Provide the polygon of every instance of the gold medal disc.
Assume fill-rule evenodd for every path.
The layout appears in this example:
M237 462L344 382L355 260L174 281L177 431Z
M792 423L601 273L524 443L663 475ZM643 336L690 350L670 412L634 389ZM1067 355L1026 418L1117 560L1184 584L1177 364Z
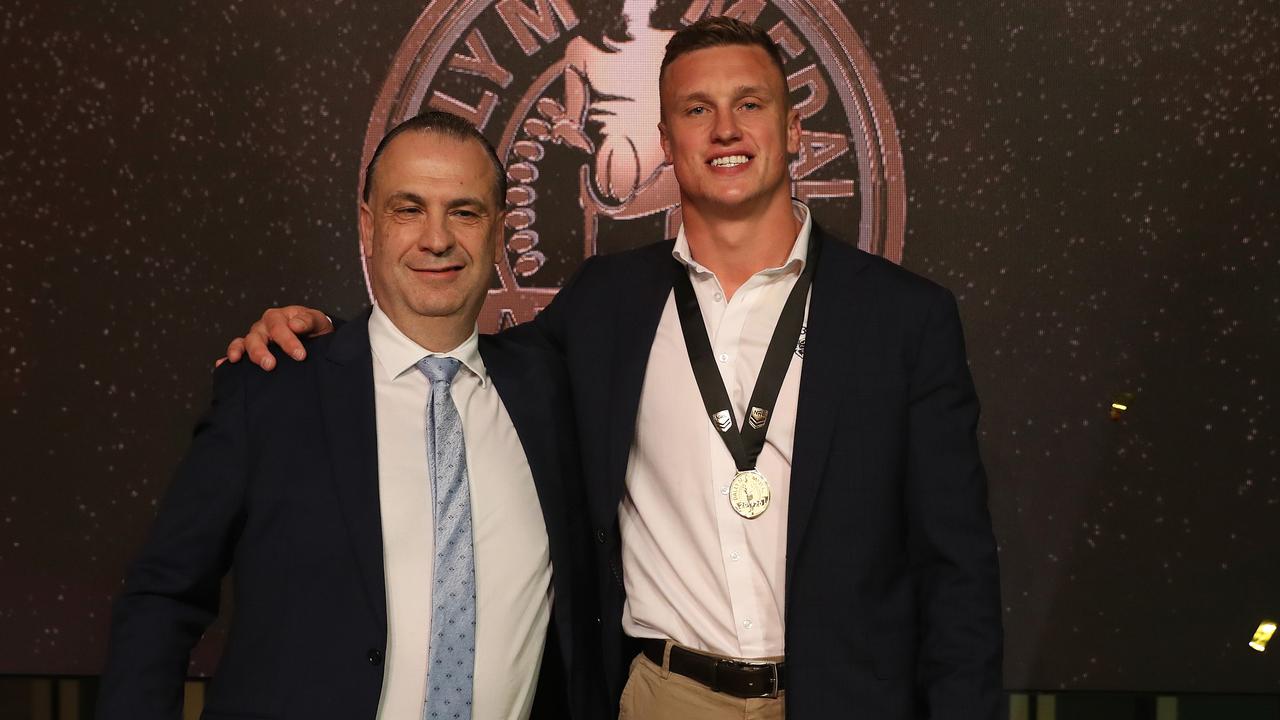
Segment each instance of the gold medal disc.
M755 469L737 472L730 486L729 497L732 509L743 518L752 519L759 516L767 510L771 497L770 487L767 481L759 471Z

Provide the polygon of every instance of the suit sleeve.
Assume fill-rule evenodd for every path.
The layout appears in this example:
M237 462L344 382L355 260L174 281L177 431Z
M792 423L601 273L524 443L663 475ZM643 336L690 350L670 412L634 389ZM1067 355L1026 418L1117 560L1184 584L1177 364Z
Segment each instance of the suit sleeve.
M221 580L229 568L236 539L242 526L246 462L245 392L243 387L247 369L227 365L215 372L213 405L196 426L192 443L165 496L149 536L128 573L123 591L114 604L107 664L101 681L97 717L101 720L176 720L181 717L184 685L191 650L218 612Z
M505 337L514 341L539 347L564 355L574 311L574 305L577 300L582 277L594 263L597 258L593 256L586 259L544 309L538 313L534 320L517 326L503 333Z
M976 431L980 407L967 364L960 318L953 295L940 288L928 312L910 381L907 495L911 560L916 579L922 634L917 675L932 718L995 719L999 714L1002 680L1001 672L1002 640L997 553L987 505L986 477L979 455Z

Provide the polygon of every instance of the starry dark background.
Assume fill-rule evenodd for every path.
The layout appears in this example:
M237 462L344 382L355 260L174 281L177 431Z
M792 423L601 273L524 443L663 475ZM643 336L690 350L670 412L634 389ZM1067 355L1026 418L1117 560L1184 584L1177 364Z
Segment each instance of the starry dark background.
M1280 691L1280 664L1245 647L1259 619L1280 615L1280 458L1280 279L1280 3L1269 1L882 2L841 4L878 66L899 129L909 197L904 265L955 290L966 323L971 365L985 406L981 434L1001 555L1006 634L1006 683L1009 688L1251 692ZM354 232L356 186L368 116L398 44L424 7L421 2L14 2L0 8L0 339L0 436L4 440L0 524L0 673L94 674L104 655L110 600L207 397L211 363L265 306L302 302L348 316L367 303ZM1107 408L1124 393L1133 397L1122 420L1110 421ZM220 628L196 665L210 671Z

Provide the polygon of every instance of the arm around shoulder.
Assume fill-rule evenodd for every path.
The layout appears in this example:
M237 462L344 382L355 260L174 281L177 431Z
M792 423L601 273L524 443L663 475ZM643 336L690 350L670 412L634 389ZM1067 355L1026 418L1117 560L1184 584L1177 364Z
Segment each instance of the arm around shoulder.
M557 293L550 303L536 315L533 321L518 326L507 332L516 341L535 343L552 349L563 354L577 311L576 303L581 302L579 290L584 276L590 274L597 265L598 257L594 256L586 259Z

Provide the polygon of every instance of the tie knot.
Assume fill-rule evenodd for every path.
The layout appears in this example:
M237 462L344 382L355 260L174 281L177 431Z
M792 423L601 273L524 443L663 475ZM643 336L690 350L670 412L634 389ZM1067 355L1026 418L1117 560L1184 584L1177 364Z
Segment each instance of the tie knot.
M450 384L460 367L460 361L454 358L434 356L428 356L417 362L417 367L427 378L432 385L439 383Z

